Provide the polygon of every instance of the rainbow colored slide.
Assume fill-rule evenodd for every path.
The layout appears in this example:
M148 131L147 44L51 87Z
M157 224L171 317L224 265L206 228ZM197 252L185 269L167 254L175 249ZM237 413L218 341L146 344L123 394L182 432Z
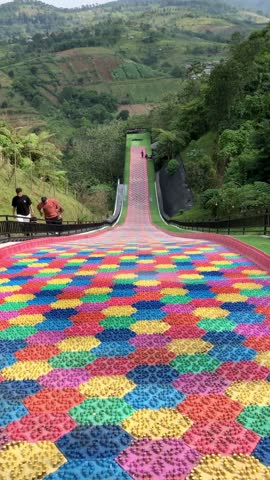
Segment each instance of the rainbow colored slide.
M132 146L131 150L127 216L123 225L101 232L42 243L26 242L21 250L8 250L0 268L0 480L270 480L270 276L266 269L260 268L247 257L221 244L206 239L172 235L153 226L150 219L146 159L141 157L141 146Z

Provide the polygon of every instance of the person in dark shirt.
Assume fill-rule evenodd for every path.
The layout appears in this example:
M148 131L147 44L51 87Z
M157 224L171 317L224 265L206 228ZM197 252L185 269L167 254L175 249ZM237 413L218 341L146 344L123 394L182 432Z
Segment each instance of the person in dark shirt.
M17 195L13 197L12 202L13 211L13 215L16 215L17 219L18 222L22 222L25 223L30 222L31 215L32 216L34 216L34 212L31 200L27 195L24 195L22 189L18 187L17 189L16 187L16 193Z

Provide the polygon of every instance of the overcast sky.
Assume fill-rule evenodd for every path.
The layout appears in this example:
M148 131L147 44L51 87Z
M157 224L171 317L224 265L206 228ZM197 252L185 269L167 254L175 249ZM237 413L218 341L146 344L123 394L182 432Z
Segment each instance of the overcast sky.
M82 6L82 5L98 3L99 4L106 3L111 0L47 0L43 3L45 3L59 7L71 8L78 7ZM6 3L10 2L10 0L0 0L0 4Z

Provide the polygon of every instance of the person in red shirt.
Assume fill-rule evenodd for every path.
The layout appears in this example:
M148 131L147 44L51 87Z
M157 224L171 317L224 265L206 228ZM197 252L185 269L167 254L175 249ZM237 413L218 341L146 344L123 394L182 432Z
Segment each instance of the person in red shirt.
M47 224L61 224L62 222L62 214L64 210L56 199L44 197L41 197L41 201L38 205L37 207L41 215L42 216L44 212L45 219Z

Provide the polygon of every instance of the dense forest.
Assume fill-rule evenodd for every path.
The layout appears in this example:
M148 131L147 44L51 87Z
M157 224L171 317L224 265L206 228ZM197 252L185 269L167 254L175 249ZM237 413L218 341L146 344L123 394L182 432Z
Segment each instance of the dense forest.
M72 16L70 11L67 11L50 6L38 1L16 0L13 2L9 2L1 5L0 26L1 27L0 38L4 39L19 38L37 33L46 34L51 32L55 32L59 30L71 28L77 24L76 17Z
M170 96L151 114L151 123L156 132L156 139L160 142L156 159L157 168L181 151L184 161L188 182L193 191L197 207L191 215L214 217L242 212L252 209L260 210L270 205L270 74L270 25L261 32L254 32L249 39L242 41L239 35L234 35L228 58L213 70L208 80L202 79L187 83L181 96Z

